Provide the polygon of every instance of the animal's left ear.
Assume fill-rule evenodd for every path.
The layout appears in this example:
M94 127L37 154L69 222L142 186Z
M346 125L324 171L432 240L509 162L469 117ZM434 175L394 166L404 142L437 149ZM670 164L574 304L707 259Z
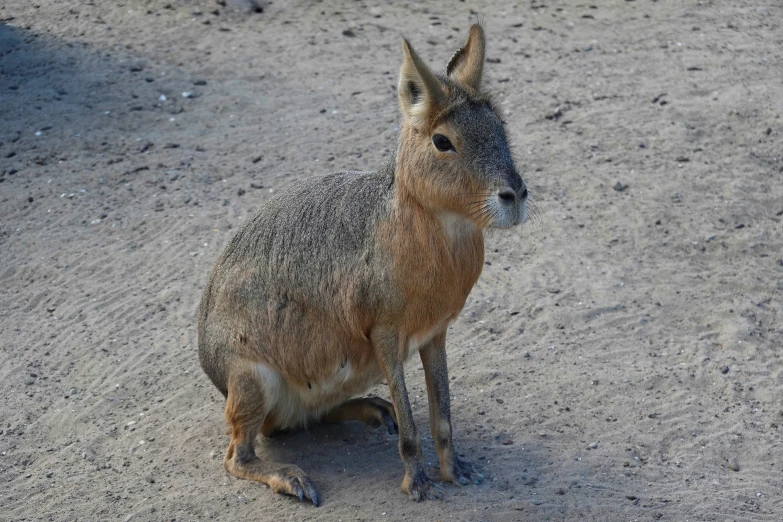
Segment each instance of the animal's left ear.
M485 40L483 28L479 24L475 24L470 27L468 38L466 42L452 57L447 66L446 73L449 78L478 92L481 80L485 55Z

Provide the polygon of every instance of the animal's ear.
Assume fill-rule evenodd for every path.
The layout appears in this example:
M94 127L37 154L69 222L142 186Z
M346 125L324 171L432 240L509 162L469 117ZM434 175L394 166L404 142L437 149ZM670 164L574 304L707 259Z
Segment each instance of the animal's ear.
M485 40L483 28L479 24L475 24L470 27L468 38L465 44L456 52L448 63L446 71L448 77L461 84L478 91L482 76L483 65L485 57Z
M441 82L415 52L407 40L403 39L403 61L399 76L398 93L400 106L406 118L410 119L414 126L419 127L424 125L428 117L433 115L444 104L445 98L444 88Z

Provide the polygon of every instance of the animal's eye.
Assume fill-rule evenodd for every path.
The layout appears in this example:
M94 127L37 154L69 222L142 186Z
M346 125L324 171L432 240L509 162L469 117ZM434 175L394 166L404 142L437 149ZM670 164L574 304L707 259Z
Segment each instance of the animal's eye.
M443 135L439 134L435 134L432 138L433 143L438 150L442 152L445 152L450 150L455 151L454 147L448 138Z

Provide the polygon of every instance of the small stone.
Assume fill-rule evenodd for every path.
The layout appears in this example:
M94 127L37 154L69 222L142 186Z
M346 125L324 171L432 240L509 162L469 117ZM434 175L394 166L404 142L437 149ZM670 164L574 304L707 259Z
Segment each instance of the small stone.
M739 472L741 468L740 467L737 457L733 457L728 460L727 464L728 468L732 470L732 471Z
M591 449L593 449L593 450L598 448L598 443L596 442L594 442L589 445L590 450Z
M24 383L27 385L31 385L35 383L36 379L37 378L30 376L32 375L26 375L24 379Z
M147 475L145 478L145 479L148 483L153 484L156 482L155 478L150 475Z
M262 189L264 188L263 184L256 182L251 182L250 185L251 188L258 189Z
M504 404L504 400L500 398L496 399L496 401L498 404Z
M509 439L506 439L501 442L502 445L511 445L513 444L513 440Z
M637 499L638 498L634 495L626 495L626 499L633 501Z
M342 30L342 35L348 37L354 38L356 35L351 29L347 29L343 31Z
M724 374L728 374L730 370L731 369L727 366L725 366L721 369L721 373Z
M557 495L563 495L565 494L565 490L562 488L558 488L556 492Z
M196 86L203 86L207 85L207 84L206 80L200 79L193 81L193 85Z
M629 188L629 184L624 184L619 181L613 186L614 191L623 192Z
M237 192L238 196L240 196L244 195L246 191L242 188L239 188Z

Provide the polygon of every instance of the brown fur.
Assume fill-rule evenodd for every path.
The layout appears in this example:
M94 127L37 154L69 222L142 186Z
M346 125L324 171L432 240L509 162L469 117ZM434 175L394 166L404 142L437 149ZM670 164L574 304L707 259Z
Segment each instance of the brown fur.
M342 173L293 187L268 203L233 239L216 264L204 293L199 316L199 354L203 369L227 398L225 412L231 435L224 465L233 476L264 482L274 490L319 502L318 494L307 476L297 467L259 461L254 451L256 434L270 435L315 420L334 422L355 420L400 431L400 454L406 471L401 488L414 500L442 497L442 488L427 477L423 469L421 449L406 390L403 363L418 350L427 380L431 427L441 465L441 479L458 484L481 481L481 475L457 457L453 447L445 348L447 325L457 317L480 274L484 258L483 229L492 226L508 227L523 220L527 192L511 160L499 116L479 87L484 51L483 30L473 25L467 42L449 64L450 76L435 77L405 40L399 87L403 123L394 165L376 173ZM389 386L392 403L374 397L351 399L385 378ZM441 151L434 143L436 135L445 136L452 148Z

